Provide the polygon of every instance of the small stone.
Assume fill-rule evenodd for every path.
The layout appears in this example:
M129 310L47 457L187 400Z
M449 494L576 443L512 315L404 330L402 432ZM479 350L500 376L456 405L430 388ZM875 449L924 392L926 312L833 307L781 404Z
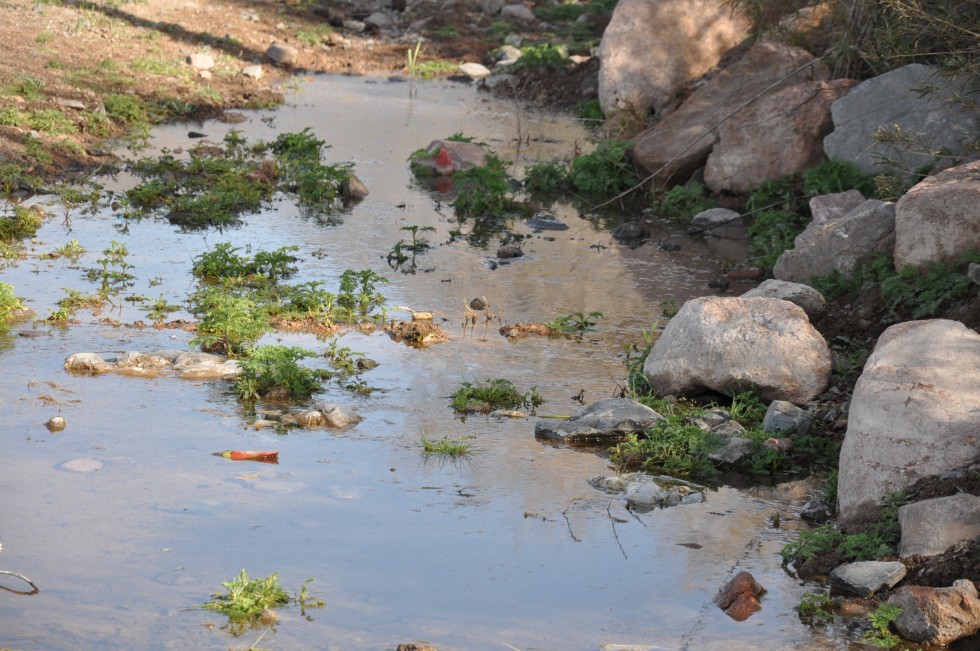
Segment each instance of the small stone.
M242 69L242 74L247 77L258 80L263 76L263 71L261 65L251 65L246 67Z
M280 43L273 43L266 49L266 56L277 64L286 65L293 63L298 59L299 51L294 47Z
M198 73L199 77L206 80L210 80L212 77L212 73L208 70L200 70Z
M86 473L100 470L103 464L100 461L88 458L80 458L71 460L61 465L61 468L68 471L80 473Z
M474 310L483 310L487 308L488 304L485 298L480 297L472 299L469 303L469 307Z
M735 621L743 621L762 608L758 597L766 591L754 578L749 572L741 571L725 584L713 601L720 608Z
M763 444L765 448L784 454L790 452L793 448L793 441L788 438L783 437L779 438L770 438L765 440Z
M344 197L349 200L355 201L359 201L365 198L369 195L369 191L365 184L356 176L352 174L343 184L342 192Z
M503 259L509 259L523 256L523 251L517 245L507 244L499 247L497 251L497 257Z
M62 416L56 416L49 419L45 424L47 429L52 432L58 432L63 431L66 427L66 421Z
M821 500L815 499L806 503L802 508L799 514L800 518L808 522L816 524L821 524L827 521L829 517L826 506Z
M215 66L215 61L212 55L205 53L195 53L187 56L187 61L190 66L198 70L203 71L208 70Z
M521 21L530 22L535 21L536 17L530 9L522 4L511 4L503 7L500 12L501 16L507 18L513 18Z
M70 108L78 110L86 110L86 107L84 103L78 100L67 98L59 98L55 100L59 105L66 108Z
M460 72L474 80L480 80L490 76L491 72L488 68L478 63L462 63L459 68Z

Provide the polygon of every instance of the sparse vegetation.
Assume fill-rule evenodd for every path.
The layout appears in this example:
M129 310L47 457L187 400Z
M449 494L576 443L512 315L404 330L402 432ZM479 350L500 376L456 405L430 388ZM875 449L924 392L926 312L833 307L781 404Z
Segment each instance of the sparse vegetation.
M44 213L40 207L33 206L15 205L12 216L0 215L0 242L8 243L34 236L43 223Z
M597 320L603 317L602 313L597 311L592 311L587 314L579 311L558 318L545 324L551 329L564 334L581 333L593 331L598 322Z
M302 609L324 607L324 602L311 598L308 593L308 584L314 580L309 579L303 583L298 596L292 597L280 586L278 574L274 573L260 579L250 578L244 568L233 580L222 584L226 589L227 593L214 593L211 600L200 607L227 615L233 626L231 631L240 633L243 627L259 623L262 615L268 610L285 606L293 602L298 603Z
M811 626L823 624L833 621L832 602L828 595L805 592L801 597L800 603L797 607L798 614L802 623Z
M19 299L15 296L13 286L4 282L0 282L0 327L4 326L10 319L13 314L24 309L24 307Z
M588 195L599 196L612 196L635 185L639 179L634 165L627 155L631 143L624 141L603 141L590 153L575 158L572 162L569 176L572 186L577 190Z
M290 347L279 345L258 346L250 350L248 355L239 361L242 371L235 385L236 393L243 402L252 403L260 398L270 398L282 400L305 398L322 389L321 380L328 374L324 371L311 369L300 364L300 360L318 357L314 351L299 347Z
M424 432L420 438L420 442L425 453L443 455L448 457L455 458L467 455L471 452L472 446L462 437L453 438L445 437L435 439L428 437Z

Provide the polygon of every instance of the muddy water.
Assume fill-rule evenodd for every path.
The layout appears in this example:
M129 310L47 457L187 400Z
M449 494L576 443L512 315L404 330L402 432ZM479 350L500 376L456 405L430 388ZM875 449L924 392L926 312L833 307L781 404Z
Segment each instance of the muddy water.
M449 237L457 225L444 199L414 187L405 161L410 152L458 131L485 141L519 171L525 160L567 157L588 144L586 132L573 121L490 100L466 87L424 83L410 99L407 85L365 79L323 78L302 82L285 108L251 115L238 128L251 140L309 127L331 146L328 160L351 160L372 194L335 225L322 225L282 201L227 232L182 233L162 221L123 224L112 212L49 220L29 247L29 257L0 274L43 317L69 289L95 291L84 275L112 240L125 242L138 279L131 292L180 303L192 289L191 260L220 241L267 250L297 244L302 262L294 282L320 280L334 289L343 270L371 268L392 280L382 288L389 304L433 311L451 334L450 341L419 352L377 334L346 333L340 343L381 362L363 378L379 391L359 398L330 385L321 397L351 406L366 419L346 432L253 430L225 383L65 374L62 360L71 353L186 348L188 332L140 330L101 321L106 316L128 324L147 315L129 302L98 315L84 309L66 330L22 323L0 337L3 468L0 472L0 567L28 574L42 589L32 598L0 593L0 646L16 649L247 649L262 631L234 638L222 629L224 617L194 608L244 568L254 577L276 572L291 592L312 576L311 591L328 605L303 615L290 607L259 646L276 649L392 649L400 642L423 638L441 649L596 649L607 643L670 649L815 649L847 646L801 625L792 609L805 589L780 570L778 552L793 532L768 526L776 511L791 525L807 484L743 490L717 485L705 503L631 515L620 498L591 490L586 478L610 471L602 454L544 444L533 439L534 419L454 418L446 398L461 381L506 377L525 390L535 385L545 400L540 414L570 414L581 406L571 398L583 391L587 403L612 395L623 378L622 351L656 323L662 302L703 295L726 261L740 254L728 244L680 239L680 251L624 247L569 205L556 211L569 231L536 233L518 223L513 230L530 235L523 258L491 269L496 241L484 250ZM548 320L573 311L604 313L598 330L580 340L529 339L512 343L495 333L501 322ZM767 589L761 613L735 624L710 603L719 586L738 570L750 570ZM417 274L388 269L384 257L409 225L432 226L433 249L419 257ZM457 464L421 455L420 435L472 436L473 455ZM233 463L209 454L226 449L280 449L280 465ZM485 295L499 319L464 331L464 300ZM89 251L77 264L38 257L74 238ZM190 146L185 125L155 132L153 148ZM274 335L263 340L324 349L326 343L303 335ZM229 126L210 123L191 127L219 143ZM94 459L99 470L76 473L63 465L72 459ZM42 423L61 412L68 429L52 435Z

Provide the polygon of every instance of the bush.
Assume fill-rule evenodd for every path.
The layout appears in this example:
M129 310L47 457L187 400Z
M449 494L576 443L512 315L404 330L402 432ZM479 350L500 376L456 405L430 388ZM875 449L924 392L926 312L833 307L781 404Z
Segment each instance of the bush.
M13 313L24 309L22 304L19 299L15 296L13 286L0 281L0 326L7 322Z
M629 141L605 141L600 143L593 152L578 157L573 160L570 175L570 181L577 190L586 194L598 196L609 196L614 195L635 185L639 180L636 170L628 155L630 145Z
M301 359L317 357L316 353L305 348L272 345L258 347L252 350L248 356L240 361L242 372L235 384L236 392L244 402L253 402L261 397L273 396L278 399L305 398L322 389L320 381L325 372L314 370L299 364Z
M658 216L666 219L679 218L689 219L703 211L714 207L717 205L705 196L705 188L702 184L693 183L689 185L678 185L667 191L660 199L655 201L655 209Z
M16 205L13 217L0 217L0 242L11 242L34 236L43 223L44 212L41 208L33 206Z
M527 190L532 192L551 193L557 192L564 187L568 179L565 162L556 159L549 161L542 161L531 164L526 170L524 184Z

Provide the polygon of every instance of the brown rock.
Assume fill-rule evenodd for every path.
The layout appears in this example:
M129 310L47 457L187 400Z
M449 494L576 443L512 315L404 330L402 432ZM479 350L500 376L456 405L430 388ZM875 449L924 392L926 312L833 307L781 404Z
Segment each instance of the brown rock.
M824 159L822 139L833 127L830 110L830 105L859 82L843 79L826 82L807 82L779 90L751 104L718 128L719 141L708 158L705 173L705 184L713 191L748 192L760 186L763 182L789 174L800 173Z
M893 623L903 638L911 641L944 645L980 631L980 601L975 585L970 580L958 580L949 588L933 588L918 586L907 586L897 589L887 601L902 608L902 613Z
M743 621L761 608L759 597L765 590L754 578L750 573L743 571L735 575L720 591L713 600L728 616L737 621Z
M718 140L717 126L737 108L756 96L773 90L807 81L817 81L829 78L829 70L820 62L791 74L813 59L812 55L801 49L769 42L761 42L754 45L741 60L716 74L697 90L675 111L634 139L633 156L642 168L656 175L654 179L658 185L669 186L684 182L694 170L702 166Z

